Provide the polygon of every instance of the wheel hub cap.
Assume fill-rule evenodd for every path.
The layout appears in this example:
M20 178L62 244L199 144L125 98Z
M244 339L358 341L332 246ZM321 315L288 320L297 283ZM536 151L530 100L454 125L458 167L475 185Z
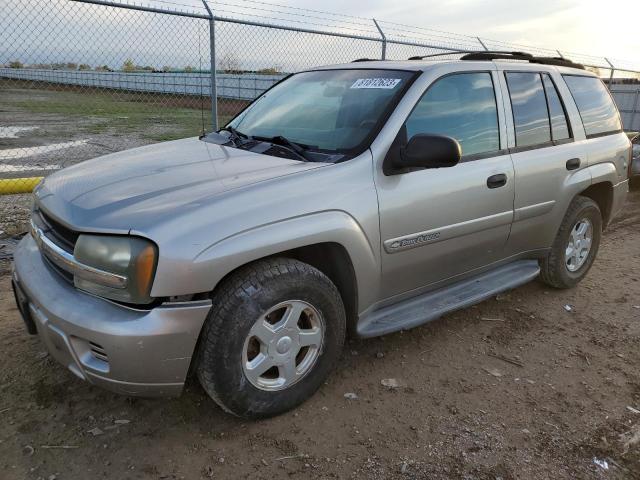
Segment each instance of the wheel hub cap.
M286 389L300 380L312 369L321 351L324 334L324 321L319 311L309 303L298 300L289 300L275 305L258 318L250 330L244 344L242 355L242 362L244 374L251 384L262 390L279 390Z
M574 272L581 268L585 263L589 255L593 240L593 225L589 219L585 218L578 221L572 229L565 252L565 265L569 272Z
M291 338L287 336L280 338L276 344L276 349L278 353L283 354L287 353L290 350L292 342Z

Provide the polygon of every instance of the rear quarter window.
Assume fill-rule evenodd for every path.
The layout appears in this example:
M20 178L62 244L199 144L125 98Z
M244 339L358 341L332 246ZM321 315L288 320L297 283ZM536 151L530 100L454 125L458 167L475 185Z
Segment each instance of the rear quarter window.
M600 79L594 77L590 77L571 75L562 75L571 93L579 111L585 130L587 137L599 136L604 134L620 132L622 129L619 113L607 89Z

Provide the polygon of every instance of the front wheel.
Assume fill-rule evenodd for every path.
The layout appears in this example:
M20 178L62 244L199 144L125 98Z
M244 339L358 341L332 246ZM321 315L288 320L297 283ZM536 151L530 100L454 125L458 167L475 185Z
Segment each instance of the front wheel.
M226 411L247 418L258 418L276 415L295 407L312 395L325 380L339 357L345 337L345 314L343 304L337 288L322 272L300 261L284 258L274 258L256 262L240 269L229 277L213 296L213 308L205 325L198 355L197 372L201 383L209 395Z
M599 249L602 232L602 215L597 203L586 197L578 196L571 202L560 227L550 253L540 261L542 281L552 287L564 289L573 287L583 279L591 267Z

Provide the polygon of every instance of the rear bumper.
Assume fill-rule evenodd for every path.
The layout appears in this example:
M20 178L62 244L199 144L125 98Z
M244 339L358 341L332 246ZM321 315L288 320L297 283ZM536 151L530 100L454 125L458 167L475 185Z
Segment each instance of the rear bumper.
M211 307L211 301L167 303L150 310L135 310L79 291L46 265L32 237L28 235L20 243L14 253L14 280L27 299L25 304L41 339L52 356L81 379L121 394L145 396L175 396L181 393L200 330Z

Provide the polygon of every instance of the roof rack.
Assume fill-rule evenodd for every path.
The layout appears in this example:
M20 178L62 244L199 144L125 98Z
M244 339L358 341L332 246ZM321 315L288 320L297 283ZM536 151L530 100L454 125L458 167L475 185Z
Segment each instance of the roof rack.
M575 63L568 59L560 57L540 57L526 52L512 51L461 51L452 51L427 55L421 56L412 56L407 60L421 60L436 57L455 54L465 54L460 57L460 60L474 60L478 61L504 59L507 60L522 60L531 63L550 65L563 66L581 69L586 69L582 64Z
M450 50L450 51L420 56L413 56L408 58L408 60L420 60L428 58L450 55L461 54L473 55L476 54L489 54L493 56L496 55L509 55L527 57L533 57L533 55L523 52L492 51L488 51L482 50L483 51L467 50ZM461 59L465 59L462 56Z
M448 52L443 52L439 53L420 56L413 56L406 59L412 61L417 60L422 60L428 58L443 56L448 55L452 55L464 53L468 53L471 51L446 51Z
M361 58L353 60L352 59L351 63L365 62L372 61L382 61L379 59Z
M493 60L497 59L516 60L522 60L527 61L530 63L570 67L585 70L584 66L562 57L551 57L535 56L529 53L521 52L478 51L474 52L470 52L462 56L459 60Z

